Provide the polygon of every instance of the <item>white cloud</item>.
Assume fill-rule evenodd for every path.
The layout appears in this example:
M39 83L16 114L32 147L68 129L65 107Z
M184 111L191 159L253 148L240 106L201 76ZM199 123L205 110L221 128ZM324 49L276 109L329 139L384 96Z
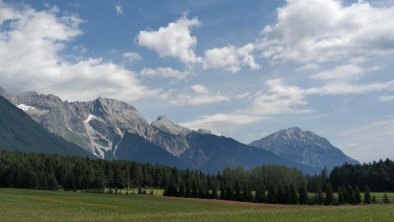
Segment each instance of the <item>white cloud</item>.
M159 91L150 89L140 84L134 73L122 67L112 63L107 63L98 58L91 58L79 61L75 63L66 60L61 54L61 50L66 47L66 44L82 33L79 26L82 21L78 16L70 14L59 16L57 10L37 11L26 5L16 8L0 1L0 25L8 24L6 29L1 29L0 34L0 82L5 89L15 92L34 90L45 93L52 93L69 100L82 100L92 99L101 95L128 101L155 94Z
M254 57L252 53L255 49L255 46L250 43L240 48L231 45L222 48L218 48L210 49L205 52L204 61L204 69L223 69L233 73L238 72L241 68L241 66L249 66L253 70L261 69L260 65L256 63Z
M325 85L321 87L309 88L305 89L292 85L287 85L280 79L273 79L265 81L265 85L269 88L265 91L260 91L253 95L253 100L249 106L227 113L219 113L211 115L205 115L193 121L182 123L182 125L192 128L203 128L213 130L216 132L221 132L230 130L235 127L248 124L266 119L272 118L279 115L286 114L299 114L310 113L312 110L301 108L300 107L307 105L307 100L308 96L317 95L337 95L358 94L394 90L394 81L373 83L361 85L354 85L347 83L338 83Z
M192 85L191 88L195 93L204 94L208 94L208 90L206 86L199 84L194 84L196 85Z
M122 54L123 58L124 58L129 61L137 61L142 60L142 57L140 56L141 55L135 52L126 52Z
M310 111L296 108L297 106L306 104L305 100L304 90L298 87L286 85L279 79L273 79L265 82L268 88L268 89L265 93L261 92L256 93L253 97L253 101L250 106L228 113L219 113L211 115L205 115L196 120L182 123L182 125L195 129L196 128L201 128L213 130L216 132L221 132L230 130L235 127L248 124L265 119L273 118L273 116L288 113L304 113ZM244 98L250 94L243 94L238 98Z
M201 62L203 60L201 58L196 56L193 49L197 43L197 38L191 35L191 28L195 27L200 25L200 21L197 18L189 19L184 16L180 18L175 22L169 23L167 27L160 27L157 31L151 30L144 31L140 31L138 35L137 40L140 45L152 50L157 53L161 57L174 57L179 59L183 62L187 64L192 64Z
M170 67L160 67L156 68L144 68L140 71L140 75L142 76L151 78L156 77L170 78L183 79L188 75L188 72L181 71L174 69Z
M278 9L277 20L276 24L265 27L262 33L263 39L260 45L265 57L276 60L277 59L290 60L307 63L312 62L323 62L345 58L360 57L394 52L394 10L394 6L386 7L373 7L368 2L362 1L346 6L343 1L333 0L306 0L302 1L292 0L287 0L287 4L283 7Z
M363 73L364 69L359 66L351 64L347 64L349 65L338 66L340 67L335 67L334 69L326 71L323 71L311 76L311 78L316 79L322 80L341 79L349 79L353 77Z
M202 116L200 119L194 121L184 122L180 124L183 126L192 129L198 129L202 128L212 130L220 134L221 132L232 129L236 126L251 124L252 123L263 119L264 117L245 115L233 113L228 114L218 114Z
M374 71L380 69L378 68L380 67L376 66L369 68L360 67L360 66L353 64L349 64L345 65L336 67L331 70L329 70L323 71L311 76L311 78L315 79L324 80L339 80L343 81L352 79L359 76L364 73Z
M179 95L173 99L169 101L171 104L176 105L192 105L194 106L207 104L218 103L231 100L230 99L230 97L221 95L201 95L201 94L196 96L184 95Z
M389 158L394 160L393 146L394 148L394 119L383 119L354 129L348 130L339 134L339 139L343 141L339 144L345 152L349 154L353 157L359 160L366 162L376 160Z
M261 116L262 115L275 115L284 113L301 112L305 112L306 110L293 109L294 106L301 105L306 105L305 96L304 90L298 87L284 84L282 80L278 79L272 79L265 82L269 89L265 94L260 92L255 95L255 98L251 106L247 108L244 112L253 115Z
M336 95L357 94L361 94L366 93L383 91L392 90L394 89L394 80L392 81L384 82L380 82L365 84L351 84L343 82L330 84L322 86L323 87L317 87L306 89L305 92L308 95L316 94L325 95Z
M120 16L124 14L123 10L120 4L116 4L114 5L115 9L117 15Z

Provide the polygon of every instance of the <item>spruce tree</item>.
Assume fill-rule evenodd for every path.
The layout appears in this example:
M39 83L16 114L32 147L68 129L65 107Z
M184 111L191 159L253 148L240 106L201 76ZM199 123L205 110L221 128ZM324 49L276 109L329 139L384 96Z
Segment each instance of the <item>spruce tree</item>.
M259 203L265 203L266 201L266 195L265 190L263 186L264 185L260 185L259 187L258 185L255 195L255 201Z
M387 193L386 192L384 193L383 202L385 204L390 204L390 201Z
M294 185L292 183L289 187L289 194L288 203L291 204L297 204L298 200L298 198L297 191Z
M235 183L234 187L235 195L234 200L238 201L242 201L241 188L239 181L237 180Z
M301 183L299 189L299 200L299 204L304 205L308 204L308 194L306 186L304 183Z
M331 184L332 183L328 183L326 187L325 198L325 205L334 205L334 201L333 188Z
M375 195L372 195L371 201L373 204L377 204L377 202L378 204L377 199Z
M246 184L244 187L244 189L242 193L242 197L243 201L249 202L253 201L253 195L251 190L249 184Z
M275 186L273 185L275 184L271 184L269 187L267 197L267 202L270 203L274 204L278 203L278 199L277 190Z
M344 190L346 203L353 204L354 204L355 200L354 202L354 192L352 187L348 184L346 187L346 188L345 192Z
M354 192L354 204L360 204L362 202L361 197L360 191L358 186L356 185Z
M370 190L368 186L365 187L364 200L364 204L371 204L371 201Z
M314 203L320 205L324 203L324 198L321 185L320 184L319 182L317 185L315 198L314 202L316 202Z
M345 204L345 199L343 189L344 188L340 187L338 189L338 204L342 205Z
M285 203L285 195L284 190L282 186L283 185L278 184L276 188L277 188L277 199L278 203L283 204Z

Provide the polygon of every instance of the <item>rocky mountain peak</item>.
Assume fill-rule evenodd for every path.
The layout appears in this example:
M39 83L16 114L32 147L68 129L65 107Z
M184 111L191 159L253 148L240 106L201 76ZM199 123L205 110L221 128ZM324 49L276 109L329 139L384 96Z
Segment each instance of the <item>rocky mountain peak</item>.
M358 162L347 156L339 149L331 144L327 139L316 134L310 131L304 131L296 126L288 129L282 129L259 140L253 141L250 145L261 148L280 156L290 160L296 160L296 162L310 166L323 168L324 167L332 168L333 166L340 165L347 162L350 163L356 163Z
M192 130L185 128L168 120L168 118L164 116L159 116L155 122L154 120L151 124L151 126L164 132L174 135L186 135L191 132L192 132Z
M163 115L161 116L160 116L155 120L158 121L169 121L167 117Z
M198 128L197 133L205 135L203 134L214 134L210 131L205 129L199 129Z

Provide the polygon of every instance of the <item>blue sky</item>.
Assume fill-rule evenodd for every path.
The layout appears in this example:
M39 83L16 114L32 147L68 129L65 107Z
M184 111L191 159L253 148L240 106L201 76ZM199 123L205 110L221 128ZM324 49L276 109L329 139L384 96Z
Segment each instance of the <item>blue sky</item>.
M248 143L283 128L297 126L324 136L351 156L362 161L370 161L386 157L394 159L394 77L394 0L352 1L322 0L252 1L227 0L207 1L96 1L92 0L80 1L0 1L0 85L10 92L17 93L30 90L58 95L65 100L91 100L99 96L115 98L132 104L150 121L163 114L173 121L194 129L203 128Z

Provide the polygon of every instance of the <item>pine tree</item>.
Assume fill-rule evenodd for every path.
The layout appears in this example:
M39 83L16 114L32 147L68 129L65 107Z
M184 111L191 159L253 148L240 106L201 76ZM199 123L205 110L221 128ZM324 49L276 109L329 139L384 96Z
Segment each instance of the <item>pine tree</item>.
M297 204L298 199L297 192L297 191L294 185L292 183L289 188L289 196L288 203L291 204Z
M277 190L275 186L273 185L275 184L271 184L269 187L267 197L267 202L270 203L274 204L278 203L278 199Z
M339 187L338 190L338 204L342 205L345 204L345 200L344 193L342 187Z
M217 199L218 197L218 190L216 186L214 184L212 187L211 199Z
M325 205L334 205L334 201L333 188L331 184L332 183L328 183L326 187L325 200Z
M387 193L386 192L384 193L383 202L385 204L390 204L390 201Z
M316 204L320 205L324 203L324 198L321 185L319 184L318 183L316 190L317 188L316 192L315 201L314 200L315 204Z
M179 187L178 195L181 197L184 197L185 195L185 186L183 182L180 182Z
M261 186L258 186L255 194L255 198L256 202L261 203L265 203L267 201L266 198L266 192L263 186L264 185L259 185Z
M306 186L303 182L301 185L300 183L299 192L298 190L299 194L299 204L304 205L306 205L308 202L308 194Z
M354 204L354 192L352 187L348 184L347 185L345 191L344 189L345 202L350 204Z
M283 188L282 185L278 184L276 188L277 188L277 199L278 203L283 204L285 203L285 198L286 200L285 196L286 196Z
M377 200L376 196L374 194L371 199L371 201L373 204L377 204L378 203Z
M226 188L224 184L222 183L221 182L220 189L220 199L225 200L227 196L226 193Z
M368 186L365 187L364 200L364 204L371 204L371 201L370 190Z
M242 193L242 197L243 201L249 202L253 201L253 195L251 190L249 184L246 184L244 187L244 189Z
M241 189L239 181L237 180L235 183L234 187L235 195L234 200L238 201L242 201Z
M356 185L354 192L354 204L360 204L362 202L361 197L360 191L358 186Z

